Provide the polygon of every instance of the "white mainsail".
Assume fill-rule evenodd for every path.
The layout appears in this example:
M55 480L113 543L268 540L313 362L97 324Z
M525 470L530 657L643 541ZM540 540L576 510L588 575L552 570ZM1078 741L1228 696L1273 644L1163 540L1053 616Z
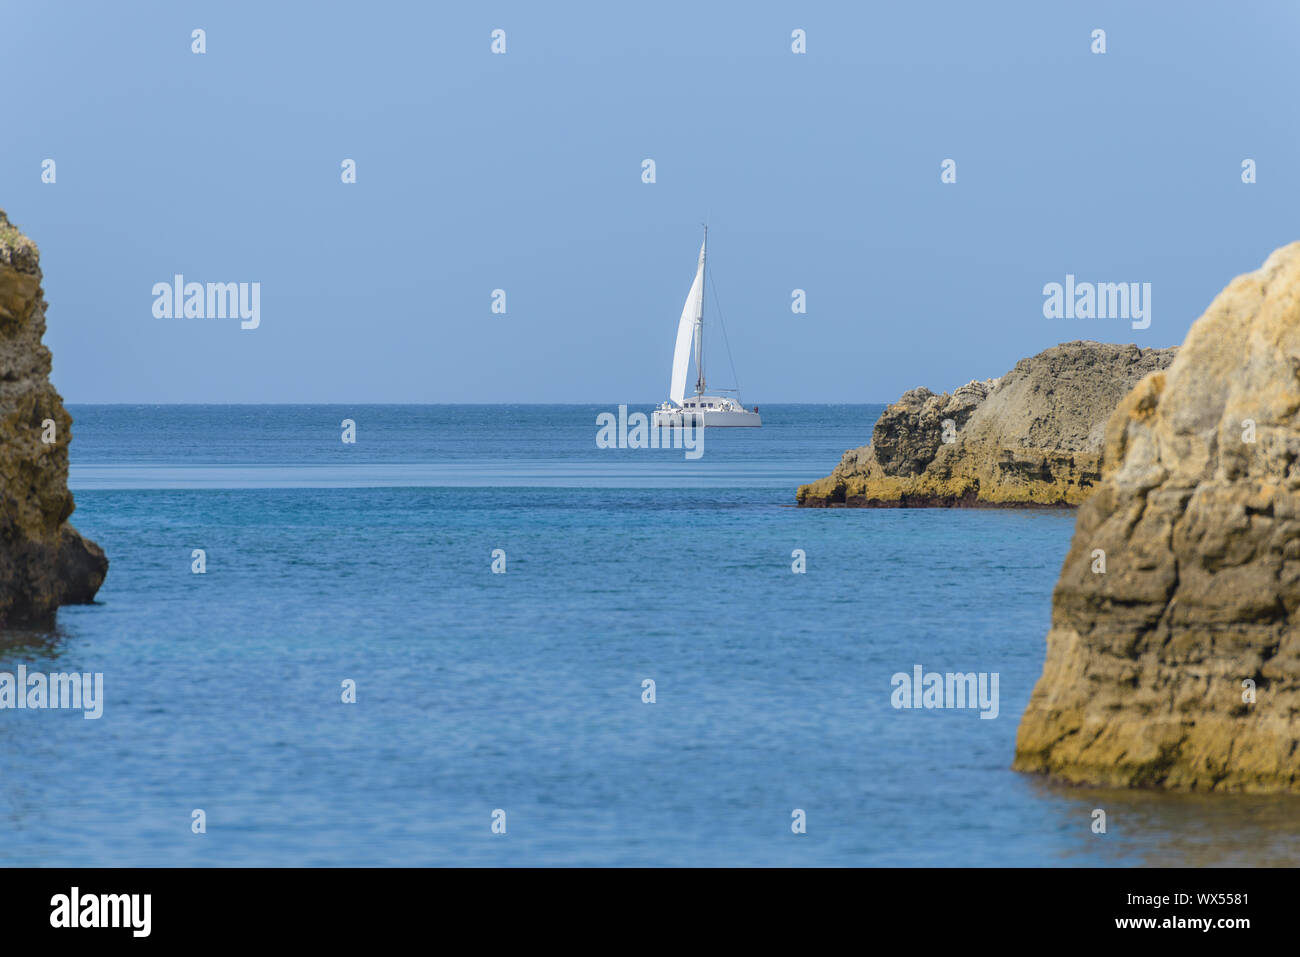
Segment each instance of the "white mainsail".
M696 276L691 286L680 318L674 353L670 391L670 399L680 406L684 400L686 379L692 347L702 323L703 285L707 238L700 249Z
M747 409L740 403L738 388L721 392L736 392L735 397L707 394L703 358L703 304L707 267L707 242L708 228L706 224L704 241L700 249L696 273L680 317L675 345L669 400L662 403L652 414L651 424L654 429L672 429L718 427L754 428L763 425L757 409ZM686 379L692 353L695 357L696 379L694 393L688 398L686 394Z

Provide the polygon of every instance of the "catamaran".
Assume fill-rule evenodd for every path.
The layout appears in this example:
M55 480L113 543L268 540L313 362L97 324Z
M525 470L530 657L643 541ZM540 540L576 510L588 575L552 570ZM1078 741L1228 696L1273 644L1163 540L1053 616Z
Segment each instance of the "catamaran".
M746 410L737 398L707 395L704 368L703 339L703 313L707 247L707 225L698 260L697 271L679 320L672 370L669 401L664 402L653 413L652 424L657 427L702 426L711 427L759 427L762 423L756 407L751 410ZM685 395L687 372L693 350L696 373L695 394L689 397Z

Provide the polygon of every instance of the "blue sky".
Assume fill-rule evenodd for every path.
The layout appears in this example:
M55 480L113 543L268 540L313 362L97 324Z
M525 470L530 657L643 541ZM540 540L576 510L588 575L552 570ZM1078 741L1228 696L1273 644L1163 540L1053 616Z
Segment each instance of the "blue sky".
M656 402L666 397L676 322L694 270L701 220L708 214L715 280L746 402L888 401L917 384L941 390L1006 371L1019 358L1070 338L1176 345L1221 286L1300 234L1300 149L1294 108L1300 7L1286 3L670 3L639 4L5 3L0 6L0 56L9 80L0 153L0 207L41 246L55 382L68 402ZM192 280L261 282L261 327L242 331L236 321L155 319L151 287L178 272ZM1152 326L1137 332L1121 319L1045 319L1042 286L1069 273L1083 280L1152 283ZM1092 29L1107 30L1107 54L1090 53ZM340 183L342 159L357 160L357 184ZM807 314L790 312L792 289L807 290ZM507 314L490 313L494 288L507 290ZM807 54L790 52L792 29L807 31ZM1258 183L1241 183L1242 159L1257 161ZM506 30L507 54L490 53L493 29ZM940 183L940 163L956 160L957 183ZM192 29L206 30L207 53L191 53ZM43 159L57 161L57 183L41 183ZM657 183L640 181L644 158L656 160ZM709 358L725 386L725 354Z

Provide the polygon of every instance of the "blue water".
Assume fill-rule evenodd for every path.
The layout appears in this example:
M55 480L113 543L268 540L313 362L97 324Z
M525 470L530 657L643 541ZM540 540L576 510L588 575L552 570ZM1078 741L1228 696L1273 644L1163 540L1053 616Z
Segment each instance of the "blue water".
M131 865L656 864L931 865L1280 864L1300 852L1300 805L1290 799L1173 796L1066 789L1009 771L1017 721L1041 668L1052 589L1072 531L1073 514L1053 511L792 509L794 486L829 472L844 449L864 443L880 406L763 406L764 429L707 432L704 458L692 463L680 451L596 449L596 406L72 407L74 523L106 549L113 563L96 605L61 609L55 628L0 634L0 669L104 672L106 706L100 721L61 711L0 711L0 864ZM1001 713L991 721L972 710L894 710L890 677L917 664L936 671L998 672ZM1108 834L1090 832L1094 807L1107 809ZM340 442L341 419L356 420L358 444ZM206 550L206 574L191 574L191 551ZM206 811L207 833L191 833L192 810ZM807 834L791 833L793 809L806 812ZM807 574L791 573L793 550L807 553ZM343 680L356 681L357 703L340 702ZM491 833L493 810L506 811L506 834ZM493 549L505 550L506 573L491 573ZM645 678L655 681L656 703L642 703Z

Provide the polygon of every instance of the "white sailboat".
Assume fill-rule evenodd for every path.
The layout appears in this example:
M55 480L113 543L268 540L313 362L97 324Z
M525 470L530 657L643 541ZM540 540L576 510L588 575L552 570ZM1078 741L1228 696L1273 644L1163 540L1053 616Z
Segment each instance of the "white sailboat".
M704 290L707 250L707 225L700 252L696 274L680 317L674 353L669 401L664 402L653 412L652 425L659 427L675 427L699 425L710 427L759 427L762 423L757 408L746 410L737 398L706 395L703 353L703 316ZM692 351L694 352L696 373L695 394L689 397L685 395L687 373Z

